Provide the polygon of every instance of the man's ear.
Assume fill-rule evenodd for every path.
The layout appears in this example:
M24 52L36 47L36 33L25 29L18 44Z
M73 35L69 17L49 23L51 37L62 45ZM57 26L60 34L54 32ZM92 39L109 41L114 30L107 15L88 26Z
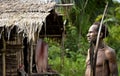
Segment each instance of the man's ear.
M103 33L101 31L100 36L101 39L103 37Z

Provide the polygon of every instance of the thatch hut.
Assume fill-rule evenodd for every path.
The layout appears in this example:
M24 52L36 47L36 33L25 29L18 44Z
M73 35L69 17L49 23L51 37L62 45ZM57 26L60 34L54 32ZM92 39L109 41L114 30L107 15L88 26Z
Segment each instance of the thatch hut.
M63 26L62 16L57 14L56 13L54 9L55 7L55 2L43 3L42 3L37 0L32 1L12 0L0 0L0 75L7 76L17 76L17 70L20 66L21 68L21 64L27 64L27 66L25 66L25 71L27 71L27 73L31 74L33 70L32 71L33 63L33 50L35 50L37 40L40 38L46 37L57 38L59 39L62 38Z

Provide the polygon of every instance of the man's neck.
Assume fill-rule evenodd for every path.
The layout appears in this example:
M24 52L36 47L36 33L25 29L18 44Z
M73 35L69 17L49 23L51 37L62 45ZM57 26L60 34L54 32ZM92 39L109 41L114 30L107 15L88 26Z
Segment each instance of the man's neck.
M103 40L99 40L98 48L104 48L105 44L104 44ZM93 45L94 49L96 46L96 42L94 42Z

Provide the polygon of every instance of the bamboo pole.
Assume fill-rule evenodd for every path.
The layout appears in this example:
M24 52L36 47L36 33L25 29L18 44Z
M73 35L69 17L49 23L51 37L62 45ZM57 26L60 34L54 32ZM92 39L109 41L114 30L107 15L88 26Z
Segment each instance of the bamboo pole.
M5 55L5 51L3 51L2 55L3 67L3 76L6 76L6 65L5 62L6 64Z
M4 35L5 32L3 30L3 37L2 35L3 43L3 48L2 53L3 51L2 55L3 67L3 76L6 76L6 61L5 56L6 46L6 42L4 38L6 37L4 37L5 33Z
M75 5L72 3L68 3L70 4L56 4L56 7L69 7Z

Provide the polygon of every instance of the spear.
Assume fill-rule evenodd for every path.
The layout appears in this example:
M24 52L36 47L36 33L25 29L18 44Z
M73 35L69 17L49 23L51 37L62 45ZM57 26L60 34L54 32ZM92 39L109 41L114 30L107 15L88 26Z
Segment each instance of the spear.
M98 32L96 44L94 52L95 52L95 58L93 64L93 76L95 76L96 70L96 66L97 56L99 43L99 39L102 27L103 20L106 13L107 8L108 6L108 2L107 2L104 10L102 18L100 24L99 31Z

